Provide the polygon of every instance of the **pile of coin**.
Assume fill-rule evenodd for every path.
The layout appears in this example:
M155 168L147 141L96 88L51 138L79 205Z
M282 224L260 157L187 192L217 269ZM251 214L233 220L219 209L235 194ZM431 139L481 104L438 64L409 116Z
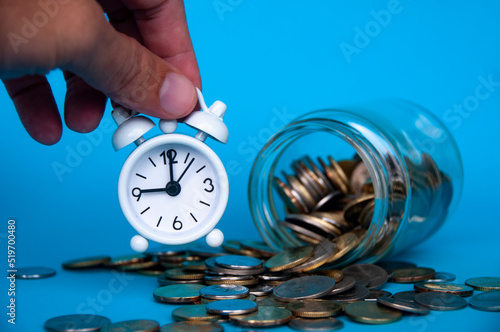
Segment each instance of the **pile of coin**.
M202 247L193 247L189 250L158 250L142 255L130 255L112 258L103 256L78 259L62 263L65 269L113 268L158 278L159 287L151 291L155 300L166 305L183 304L172 311L172 319L177 322L161 326L154 320L138 320L112 323L103 316L86 317L71 315L49 319L44 326L48 331L70 331L60 326L71 326L71 331L88 331L98 325L102 327L101 331L118 331L126 327L135 331L223 331L223 325L227 323L251 327L268 327L288 324L290 328L303 331L312 330L335 330L343 327L344 322L337 317L345 314L351 321L366 324L384 324L398 321L406 314L426 315L433 310L457 310L467 307L467 298L477 291L481 292L471 298L469 304L471 308L487 311L500 311L500 277L482 277L468 279L465 284L453 283L455 277L452 273L439 272L427 267L419 267L412 263L388 261L375 264L357 264L346 266L342 270L323 268L318 263L331 260L337 251L328 244L310 245L287 250L277 253L263 243L252 241L227 241L223 246L224 250ZM413 289L393 294L382 289L387 282L411 284ZM150 295L145 297L145 301L149 301Z
M374 187L367 166L357 154L351 159L337 161L329 155L326 162L319 156L317 165L308 155L291 163L292 175L282 171L282 178L274 177L273 184L285 207L285 214L283 219L277 222L276 227L283 227L288 230L290 235L304 244L317 244L327 241L335 242L337 238L346 235L356 241L354 248L360 243L372 224L375 207ZM422 165L415 165L409 158L404 159L409 175L410 183L405 185L402 179L398 179L393 175L391 190L388 194L391 207L390 216L387 220L375 221L380 225L374 237L374 245L363 247L363 255L377 255L385 252L401 223L404 214L411 217L416 216L422 221L428 218L444 219L451 201L452 193L450 178L440 171L430 155L424 153L421 155ZM336 256L330 263L334 266L341 266L353 252L352 248ZM411 187L411 211L403 211L408 193L407 186Z

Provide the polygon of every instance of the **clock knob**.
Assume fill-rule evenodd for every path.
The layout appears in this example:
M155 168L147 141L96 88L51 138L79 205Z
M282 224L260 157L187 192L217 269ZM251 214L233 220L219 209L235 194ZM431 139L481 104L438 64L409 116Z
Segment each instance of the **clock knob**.
M213 229L206 237L206 241L209 246L212 247L218 247L222 244L224 240L224 236L222 232L218 229Z
M223 117L227 108L225 104L220 101L215 101L209 109L207 107L200 90L197 88L198 98L202 111L197 111L193 112L184 119L184 123L192 127L222 143L226 143L228 139L228 131L227 127L223 121ZM197 135L197 137L201 137L203 141L204 135Z
M117 151L126 146L141 139L143 135L155 126L154 122L150 119L143 116L134 116L126 109L120 106L113 110L112 116L118 126L117 129L113 135L112 142L113 148Z

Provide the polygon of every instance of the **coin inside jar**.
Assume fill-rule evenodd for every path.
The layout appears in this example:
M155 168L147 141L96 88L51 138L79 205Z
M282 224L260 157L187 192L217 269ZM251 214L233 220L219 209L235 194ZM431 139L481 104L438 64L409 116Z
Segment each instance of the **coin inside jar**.
M301 264L310 258L313 254L314 250L314 246L302 246L304 247L299 247L285 250L266 261L265 266L268 270L272 272L286 270Z

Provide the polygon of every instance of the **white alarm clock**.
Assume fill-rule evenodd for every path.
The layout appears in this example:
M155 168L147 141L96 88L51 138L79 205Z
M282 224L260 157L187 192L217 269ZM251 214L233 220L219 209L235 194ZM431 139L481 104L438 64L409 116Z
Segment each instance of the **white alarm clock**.
M209 136L223 143L227 143L228 131L222 119L226 110L226 105L218 100L211 107L207 108L201 92L197 89L201 111L195 111L184 119L184 123L198 130L197 134L193 137L182 134L174 134L178 123L174 120L160 120L159 127L165 134L146 140L142 136L155 126L150 119L119 106L113 110L112 115L119 127L113 135L113 148L118 150L134 142L137 146L124 163L118 182L118 195L121 208L127 220L140 235L133 236L131 246L135 251L142 252L146 251L149 244L148 239L164 244L175 245L189 243L206 235L206 242L213 247L221 245L224 237L221 231L214 228L224 213L227 204L229 191L227 174L221 160L203 141Z

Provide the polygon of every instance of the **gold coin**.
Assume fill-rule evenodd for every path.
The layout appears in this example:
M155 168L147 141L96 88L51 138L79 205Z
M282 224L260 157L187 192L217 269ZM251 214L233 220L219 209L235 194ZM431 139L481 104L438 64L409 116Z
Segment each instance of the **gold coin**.
M196 272L190 272L186 271L182 268L173 268L175 269L170 269L165 271L164 275L168 278L178 280L194 280L203 279L205 275L204 273Z
M330 300L314 299L308 299L304 300L300 300L288 303L285 308L290 311L291 311L293 315L300 317L317 318L324 318L334 316L338 314L342 311L342 305Z
M291 211L298 213L304 213L309 211L309 210L297 193L291 188L286 184L278 178L275 177L273 180L274 187L275 187L279 195L282 199L286 207Z
M114 268L119 266L138 263L151 260L151 257L144 254L132 254L128 255L125 255L112 258L110 261L104 264L105 266Z
M192 261L185 261L181 264L183 269L187 271L203 271L207 269L206 265L204 264L204 260L196 260Z
M249 314L241 315L230 315L230 320L238 325L245 326L261 327L265 327L276 326L284 324L288 322L293 318L292 313L288 310L281 308L270 306L259 306L257 311Z
M374 194L365 195L352 200L344 207L344 219L348 222L355 224L359 223L359 219L364 207L374 200Z
M210 286L211 285L224 285L222 284L231 285L251 286L258 285L259 281L256 277L255 279L241 280L209 280L205 279L205 281L206 285Z
M188 303L197 301L201 299L200 290L205 287L205 285L195 284L175 284L161 287L156 289L153 293L154 298L159 302L170 303Z
M88 257L76 259L69 260L62 263L62 267L65 269L80 269L91 268L101 266L106 263L112 260L110 256L91 256L93 257Z
M383 324L395 322L402 318L402 312L383 306L379 305L375 302L365 301L359 301L361 302L356 302L345 305L344 310L345 314L350 318L355 321L368 324Z
M338 237L333 240L336 246L336 252L331 258L328 262L329 263L335 262L346 255L350 252L357 246L359 242L359 238L356 234L352 232L348 232Z
M313 254L314 250L314 246L305 246L301 247L293 248L285 250L266 261L265 266L270 272L281 271L286 270L296 266L304 262L310 258Z
M331 257L336 253L336 247L332 242L328 241L324 241L315 246L313 254L307 261L288 270L291 272L302 272L309 271L321 266L326 263L330 261Z
M466 280L465 284L475 289L476 290L483 291L500 290L500 277L478 277L476 278L471 278Z
M117 266L118 269L124 271L134 271L146 269L151 268L158 266L158 262L152 261L144 261L146 262L141 262Z
M458 284L445 282L419 282L414 285L414 289L418 292L438 292L449 293L465 297L473 295L473 288L469 286L465 285Z
M392 274L390 280L396 283L412 283L417 281L421 281L432 278L434 277L435 271L434 269L422 267L414 267L410 268L401 268L392 270Z
M187 305L181 306L177 308L172 311L172 318L176 321L204 321L217 322L221 317L220 315L207 313L205 304L194 305Z
M165 325L160 328L160 332L223 332L224 330L222 326L214 322L207 322L181 321L183 322L178 322Z
M351 178L352 173L357 164L354 160L341 160L337 162L344 172L347 178Z

